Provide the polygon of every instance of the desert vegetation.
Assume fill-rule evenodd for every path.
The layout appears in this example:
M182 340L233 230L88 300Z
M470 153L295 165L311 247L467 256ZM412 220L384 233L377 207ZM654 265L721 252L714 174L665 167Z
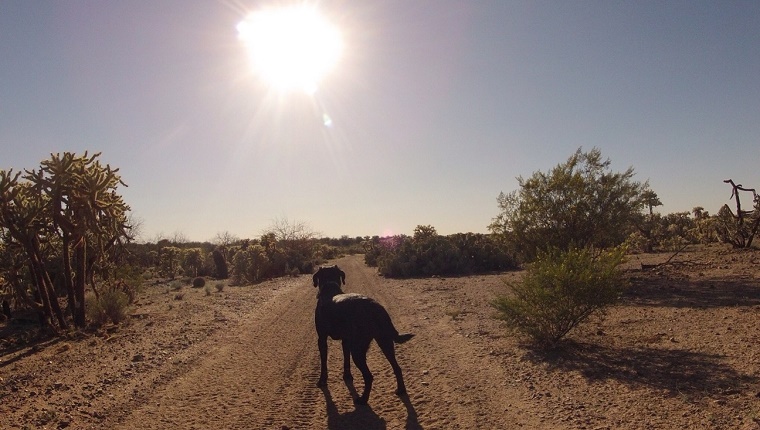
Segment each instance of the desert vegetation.
M382 238L376 237L365 241L365 263L372 267L377 265L379 273L385 276L401 278L410 277L452 275L464 275L516 269L516 262L510 251L508 243L490 235L468 233L445 236L439 235L434 227L421 225L416 227L412 237L402 235Z
M635 252L659 250L678 252L690 244L708 243L717 238L736 247L750 246L760 218L759 200L754 190L737 187L729 179L737 205L736 215L725 205L713 219L700 207L693 209L693 218L687 213L676 213L663 216L654 213L653 208L662 204L656 193L650 189L648 183L635 181L633 167L621 172L611 172L609 159L602 158L601 151L595 148L586 153L579 148L566 162L559 164L548 172L535 172L528 178L518 177L519 189L499 196L498 201L501 212L490 226L491 231L515 248L528 270L520 283L510 285L511 295L497 298L493 304L510 328L529 337L535 346L552 347L571 330L595 314L604 313L606 308L615 304L624 286L624 280L618 268L628 250ZM754 211L742 211L738 191L753 192L755 207Z
M99 155L53 154L36 169L0 171L0 259L1 294L7 313L32 311L47 329L59 331L107 320L100 310L132 301L143 280L152 278L177 279L229 279L230 285L242 285L279 277L312 272L316 264L342 255L363 254L365 262L384 276L394 278L465 275L529 268L539 255L556 255L547 251L590 250L591 255L601 255L601 251L622 246L630 253L660 251L676 252L689 244L724 242L738 248L751 247L760 222L760 199L754 189L726 180L737 208L725 205L713 216L697 205L691 212L660 214L653 209L663 204L646 182L636 181L634 168L615 173L597 148L584 152L581 148L548 172L534 172L530 177L518 177L519 189L497 196L497 212L487 234L475 233L440 235L432 225L417 225L412 236L321 238L307 223L285 219L276 220L256 239L243 239L222 231L210 242L190 242L180 233L141 243L133 241L138 226L130 219L130 208L118 193L118 186L125 186L115 168L99 163ZM751 193L752 208L743 207L741 197ZM87 306L99 307L89 313Z
M546 348L554 347L568 333L594 315L602 313L617 302L625 284L622 272L619 268L624 256L624 247L620 247L596 254L589 248L571 248L567 250L558 250L542 251L528 267L525 274L520 281L509 284L512 294L496 298L492 304L499 312L500 318L506 322L508 327L520 335L525 335L534 345Z
M601 151L595 148L587 152L578 149L566 162L559 164L548 172L535 172L528 178L518 177L519 189L509 193L501 193L498 198L500 212L489 227L492 232L503 237L515 246L524 261L531 261L540 251L552 248L565 250L573 247L602 249L616 246L624 242L642 218L641 214L647 195L651 199L652 193L647 183L635 181L633 167L621 173L610 171L610 160L602 158Z
M64 427L73 420L46 407L36 409L27 388L44 404L50 396L90 390L94 376L81 386L82 373L74 363L87 362L95 349L111 351L99 366L123 365L102 381L98 392L105 392L114 380L146 382L136 375L153 365L160 374L169 362L179 370L192 367L167 356L188 349L194 341L222 329L230 343L263 300L278 302L245 338L261 343L260 330L277 339L281 317L300 328L313 323L312 292L297 275L311 273L318 264L336 258L352 267L351 291L366 285L369 293L382 297L410 327L427 334L403 353L417 361L409 373L416 394L423 392L429 380L437 380L433 398L448 385L457 395L494 379L502 365L521 370L503 396L525 383L532 402L550 394L536 391L537 377L547 383L574 373L616 375L633 399L645 384L685 397L684 403L712 411L713 417L669 405L670 418L691 425L693 415L717 428L733 428L728 422L755 422L744 395L755 382L744 369L753 361L750 349L721 344L751 342L752 325L744 322L758 309L752 269L758 260L752 250L760 219L760 202L754 189L725 180L734 205L724 205L714 216L698 205L690 212L659 214L655 209L663 203L646 182L636 181L633 167L616 173L598 149L579 150L552 169L518 178L520 189L499 195L489 233L439 234L433 225L418 224L412 235L323 238L302 221L278 220L254 238L240 238L224 231L208 242L190 242L182 233L135 242L136 226L117 188L123 185L116 169L99 163L99 155L58 154L31 170L0 172L0 298L2 302L0 358L6 358L0 380L1 401L27 411L23 422L41 426L55 422ZM421 409L419 416L446 428L435 409L412 397L400 414L416 423L415 404ZM291 353L292 364L308 361L307 338L293 335L293 346L277 352L272 364ZM699 378L672 377L668 366L682 358L685 350L704 350L684 362ZM218 372L219 366L235 366L226 358L210 365L228 387L242 371ZM611 423L612 428L634 428L643 421L634 416L612 422L599 416L583 419ZM712 396L742 412L729 417L701 400ZM58 359L69 363L61 374L34 373ZM477 368L484 377L459 387L448 379L466 378ZM329 393L325 393L328 421L338 419ZM733 361L714 372L723 359L708 351L717 347ZM505 385L500 383L480 393L482 404ZM292 385L290 401L314 394ZM719 338L712 339L683 318L685 314ZM89 422L108 422L98 411L83 419ZM131 352L125 359L111 347L116 343ZM446 369L425 360L445 356ZM577 383L577 391L585 394L598 387ZM491 405L489 411L475 411L476 418L504 409ZM241 363L250 355L250 343L237 356ZM297 368L305 381L313 370L303 366ZM595 398L604 400L604 411L609 392L596 392ZM548 400L541 407L548 412L558 404ZM485 422L508 422L498 414ZM352 416L345 422L356 423L366 418ZM626 399L632 410L645 410ZM153 351L149 364L143 351ZM633 329L645 324L645 334ZM269 399L279 398L280 386ZM123 411L114 420L126 419Z
M127 215L129 208L117 192L118 185L123 185L116 169L101 164L98 159L100 154L78 156L71 153L63 153L42 161L39 168L20 172L0 171L0 273L3 283L3 298L18 307L30 308L37 314L42 325L55 331L68 329L71 320L77 328L86 326L86 290L89 289L99 302L103 302L96 279L104 283L104 289L115 289L112 274L123 251L123 245L131 239ZM66 299L66 308L62 307L59 298L63 294Z

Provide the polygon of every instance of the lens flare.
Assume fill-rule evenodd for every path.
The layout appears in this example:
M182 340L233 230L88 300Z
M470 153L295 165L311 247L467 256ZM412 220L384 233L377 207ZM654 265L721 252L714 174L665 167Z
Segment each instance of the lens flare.
M333 124L333 122L331 118L327 113L323 113L323 125L324 123L325 127L332 128Z

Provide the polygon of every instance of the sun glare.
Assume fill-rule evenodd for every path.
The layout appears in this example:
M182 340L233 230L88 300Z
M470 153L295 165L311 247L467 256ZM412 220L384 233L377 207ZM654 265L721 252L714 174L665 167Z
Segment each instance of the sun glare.
M238 36L242 43L246 46L253 71L263 80L271 86L280 91L304 91L310 95L316 91L320 82L335 66L341 55L343 46L340 32L312 7L302 5L262 10L251 14L237 26Z

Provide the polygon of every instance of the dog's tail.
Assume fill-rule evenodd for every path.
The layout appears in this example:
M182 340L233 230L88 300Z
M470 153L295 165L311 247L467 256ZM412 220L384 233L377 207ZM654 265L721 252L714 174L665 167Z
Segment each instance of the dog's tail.
M414 334L408 333L406 334L400 334L395 337L394 340L395 343L401 344L406 342L414 337Z

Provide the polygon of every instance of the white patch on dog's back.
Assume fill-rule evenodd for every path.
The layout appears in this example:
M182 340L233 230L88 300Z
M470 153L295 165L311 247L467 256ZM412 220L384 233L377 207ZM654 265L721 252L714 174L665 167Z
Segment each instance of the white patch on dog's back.
M334 302L339 302L353 298L366 298L368 297L359 294L353 293L343 293L345 294L340 294L335 296L333 299Z

